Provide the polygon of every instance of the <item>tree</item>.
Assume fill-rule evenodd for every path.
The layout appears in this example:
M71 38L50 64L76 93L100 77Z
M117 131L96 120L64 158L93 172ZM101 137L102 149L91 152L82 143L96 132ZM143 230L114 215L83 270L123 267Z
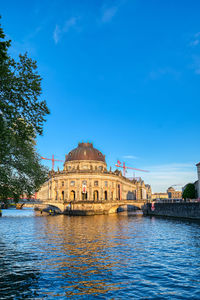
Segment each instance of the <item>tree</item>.
M8 55L8 49L12 42L5 40L5 35L0 23L0 199L14 198L17 199L20 195L25 194L30 195L39 189L47 177L47 169L42 166L40 159L35 147L37 135L42 135L43 131L43 125L46 120L45 118L49 111L45 101L40 99L42 91L41 86L41 77L38 75L36 62L29 58L27 54L19 55L19 60L16 61Z
M196 198L196 194L195 185L191 183L187 184L183 192L182 196L186 201L187 197L189 199L194 199Z

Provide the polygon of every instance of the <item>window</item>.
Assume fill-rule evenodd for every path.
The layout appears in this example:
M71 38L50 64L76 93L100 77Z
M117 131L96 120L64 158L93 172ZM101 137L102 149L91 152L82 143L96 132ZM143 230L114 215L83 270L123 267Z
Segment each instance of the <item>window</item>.
M83 202L85 200L87 200L87 192L83 193L85 192L82 192L82 198Z
M72 186L76 185L75 184L75 181L71 181L70 184Z
M98 169L102 171L103 167L101 166L99 166Z
M93 196L94 201L98 201L99 195L98 191L96 190L95 189Z
M94 181L94 186L98 186L98 181Z
M64 180L62 183L62 186L64 186Z
M68 170L72 169L71 168L71 166L68 166Z
M73 201L75 200L75 191L73 189L70 193L70 200Z
M87 185L87 181L85 180L83 180L82 183L82 185Z
M109 186L108 185L108 182L106 180L105 182L105 187Z

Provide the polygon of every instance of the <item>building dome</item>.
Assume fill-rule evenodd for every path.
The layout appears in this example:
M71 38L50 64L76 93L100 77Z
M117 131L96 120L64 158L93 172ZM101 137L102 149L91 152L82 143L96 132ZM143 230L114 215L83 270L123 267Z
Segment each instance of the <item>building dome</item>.
M79 143L77 148L74 149L67 154L69 155L66 155L66 162L72 161L87 160L91 160L103 162L105 163L105 155L104 155L98 150L94 148L92 143Z

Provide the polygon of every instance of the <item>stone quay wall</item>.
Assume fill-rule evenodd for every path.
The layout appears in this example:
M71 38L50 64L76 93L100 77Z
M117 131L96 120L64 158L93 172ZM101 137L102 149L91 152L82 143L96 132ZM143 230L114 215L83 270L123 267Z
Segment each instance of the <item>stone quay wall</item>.
M150 203L145 204L143 208L143 213L144 215L155 216L172 217L179 218L183 218L200 220L200 202L186 203L182 202L184 203L155 203L153 208L152 209L152 204Z

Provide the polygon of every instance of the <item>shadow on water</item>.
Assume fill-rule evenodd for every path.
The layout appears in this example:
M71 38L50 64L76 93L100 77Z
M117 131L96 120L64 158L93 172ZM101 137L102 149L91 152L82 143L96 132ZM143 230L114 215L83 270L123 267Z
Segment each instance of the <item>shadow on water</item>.
M189 225L195 224L200 225L200 220L187 218L179 218L175 217L161 216L144 216L144 218L147 218L151 220L152 218L152 220L156 220L157 218L157 220L165 222L165 221L175 223L181 223Z

